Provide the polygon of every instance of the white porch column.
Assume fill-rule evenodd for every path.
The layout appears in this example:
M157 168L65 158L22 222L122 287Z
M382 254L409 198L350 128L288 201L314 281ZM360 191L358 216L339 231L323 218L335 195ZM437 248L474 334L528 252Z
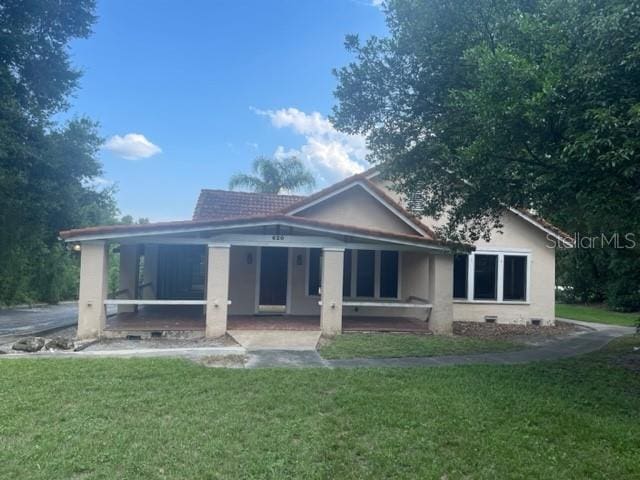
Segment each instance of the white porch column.
M82 242L81 247L81 258L80 281L78 308L78 324L77 335L78 339L96 338L101 335L105 325L106 317L104 302L107 296L108 284L108 254L107 245L103 240L93 242Z
M209 245L208 250L208 266L207 273L206 336L209 337L218 337L224 335L227 329L227 324L229 285L230 245Z
M122 244L120 248L119 277L119 291L126 291L119 296L119 298L132 299L137 299L138 279L138 271L139 267L138 258L138 245ZM133 312L137 310L137 306L133 305L118 305L117 308L118 313L122 313Z
M445 255L435 254L430 256L429 261L429 277L428 281L429 289L429 300L432 305L432 309L429 319L429 327L434 333L443 334L448 334L452 333L453 313L453 255Z
M342 332L342 308L343 284L344 249L338 248L324 248L322 260L321 299L321 330L323 335L333 336Z

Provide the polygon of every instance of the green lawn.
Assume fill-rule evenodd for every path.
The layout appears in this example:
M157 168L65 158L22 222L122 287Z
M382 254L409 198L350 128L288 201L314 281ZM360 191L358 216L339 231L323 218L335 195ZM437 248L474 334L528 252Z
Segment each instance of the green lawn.
M347 333L337 337L321 347L320 352L322 356L329 359L346 358L385 357L432 356L494 352L514 350L526 348L521 344L502 340L481 339L461 336L441 336L401 334L371 334Z
M517 366L474 366L413 369L306 370L296 369L250 370L209 369L186 361L163 359L37 359L0 361L0 478L22 479L205 478L411 478L484 479L505 478L622 479L639 477L638 446L640 442L640 375L613 361L612 351L573 360ZM626 352L640 342L638 338L619 341L616 348Z
M599 305L556 304L556 317L572 319L589 322L627 326L635 326L640 316L640 312L632 313L625 313L610 311Z

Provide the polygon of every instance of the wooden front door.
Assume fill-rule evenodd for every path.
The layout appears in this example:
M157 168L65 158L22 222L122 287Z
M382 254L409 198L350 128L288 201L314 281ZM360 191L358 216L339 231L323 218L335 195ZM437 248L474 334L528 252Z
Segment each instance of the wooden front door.
M281 247L263 247L261 251L259 306L286 306L287 298L288 257L288 249Z

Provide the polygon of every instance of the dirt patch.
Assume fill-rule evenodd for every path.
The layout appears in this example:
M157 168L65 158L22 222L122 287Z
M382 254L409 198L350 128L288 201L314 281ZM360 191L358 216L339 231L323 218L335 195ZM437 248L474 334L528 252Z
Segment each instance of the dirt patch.
M501 338L510 339L526 337L561 337L584 331L584 328L569 323L561 322L556 322L556 326L543 326L490 323L471 322L453 322L453 334L463 336L471 336L481 338Z
M229 335L213 339L204 337L189 339L178 339L167 337L140 339L103 339L98 342L92 344L85 349L88 351L99 350L103 351L114 350L157 349L180 348L217 347L236 347L240 345Z
M248 358L246 355L210 355L198 359L198 362L207 367L216 368L244 368L246 362Z

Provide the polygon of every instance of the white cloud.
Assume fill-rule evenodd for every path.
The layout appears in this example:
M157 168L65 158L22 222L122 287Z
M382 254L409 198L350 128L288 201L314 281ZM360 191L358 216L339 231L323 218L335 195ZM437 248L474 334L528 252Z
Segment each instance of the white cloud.
M282 146L277 147L274 157L279 158L287 156L296 156L306 163L317 174L324 178L325 175L332 177L328 180L334 180L364 171L369 166L366 160L367 150L365 137L360 135L349 135L338 131L327 118L316 111L308 114L295 108L288 108L276 110L262 110L251 108L255 113L269 117L273 126L277 128L288 128L305 137L305 143L297 149L287 149Z
M104 148L112 152L122 158L129 160L135 160L143 158L147 158L162 152L161 148L149 141L144 135L136 133L129 133L123 136L115 135L109 138L104 144Z
M82 182L83 186L95 190L100 190L108 187L113 185L114 183L113 181L102 177L94 177L90 179L84 179Z

